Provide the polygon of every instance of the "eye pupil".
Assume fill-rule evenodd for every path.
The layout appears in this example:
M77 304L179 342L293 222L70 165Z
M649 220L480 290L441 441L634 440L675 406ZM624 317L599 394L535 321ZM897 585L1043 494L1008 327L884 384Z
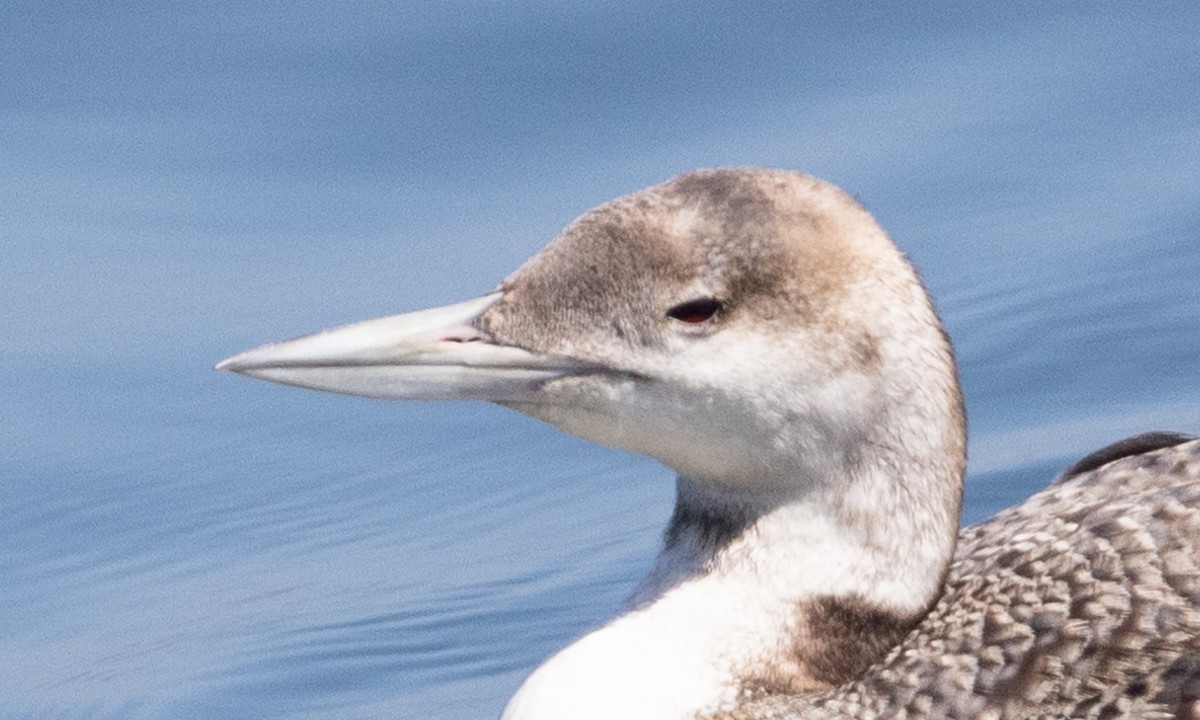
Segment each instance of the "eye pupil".
M698 324L708 321L721 310L722 306L721 302L712 298L701 298L682 303L667 310L667 316L681 322L692 324Z

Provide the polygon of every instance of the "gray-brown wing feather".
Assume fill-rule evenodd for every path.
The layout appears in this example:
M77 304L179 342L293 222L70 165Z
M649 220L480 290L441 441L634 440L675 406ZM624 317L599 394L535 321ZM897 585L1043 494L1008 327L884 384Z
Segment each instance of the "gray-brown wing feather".
M742 720L805 718L1200 718L1200 440L1130 456L1064 479L1019 506L963 531L942 599L905 641L857 681L813 696L749 698L742 708L719 717Z

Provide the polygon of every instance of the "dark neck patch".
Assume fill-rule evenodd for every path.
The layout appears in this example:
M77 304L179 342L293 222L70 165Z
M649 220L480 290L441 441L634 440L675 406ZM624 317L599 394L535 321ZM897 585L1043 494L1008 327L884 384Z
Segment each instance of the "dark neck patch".
M871 665L883 659L887 652L898 644L919 621L924 613L901 614L895 611L881 608L856 597L825 596L806 604L803 609L808 630L803 648L796 648L814 681L830 686L847 682L858 677Z
M715 554L739 537L754 522L748 514L723 508L719 509L696 506L681 499L678 499L664 538L665 549L669 550L683 543L693 544L707 554Z
M926 610L905 614L882 608L856 596L825 596L801 603L797 608L798 620L790 655L777 658L741 681L741 689L748 697L779 694L791 695L829 688L857 679L872 665L884 659L888 652L898 645L926 614Z

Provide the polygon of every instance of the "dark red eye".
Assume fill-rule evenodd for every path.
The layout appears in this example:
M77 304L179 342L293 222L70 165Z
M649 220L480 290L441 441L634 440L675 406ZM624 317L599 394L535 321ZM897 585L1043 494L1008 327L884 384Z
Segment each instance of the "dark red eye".
M679 321L691 324L698 324L708 321L722 309L721 301L711 298L701 298L682 303L667 310L667 316Z

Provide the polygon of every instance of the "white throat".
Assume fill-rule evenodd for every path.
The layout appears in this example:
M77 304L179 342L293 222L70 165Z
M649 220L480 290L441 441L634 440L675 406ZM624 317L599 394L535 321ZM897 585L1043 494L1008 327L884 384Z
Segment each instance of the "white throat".
M808 654L839 640L821 612L827 601L843 602L848 609L867 608L865 617L907 621L922 615L934 598L954 541L928 518L900 507L912 499L888 489L896 486L895 478L879 475L824 489L751 515L690 507L684 498L696 489L684 477L679 480L681 501L655 567L628 600L628 611L559 652L531 675L506 707L503 720L679 720L734 708L740 699L753 692L814 690L829 683L829 668L808 667Z

